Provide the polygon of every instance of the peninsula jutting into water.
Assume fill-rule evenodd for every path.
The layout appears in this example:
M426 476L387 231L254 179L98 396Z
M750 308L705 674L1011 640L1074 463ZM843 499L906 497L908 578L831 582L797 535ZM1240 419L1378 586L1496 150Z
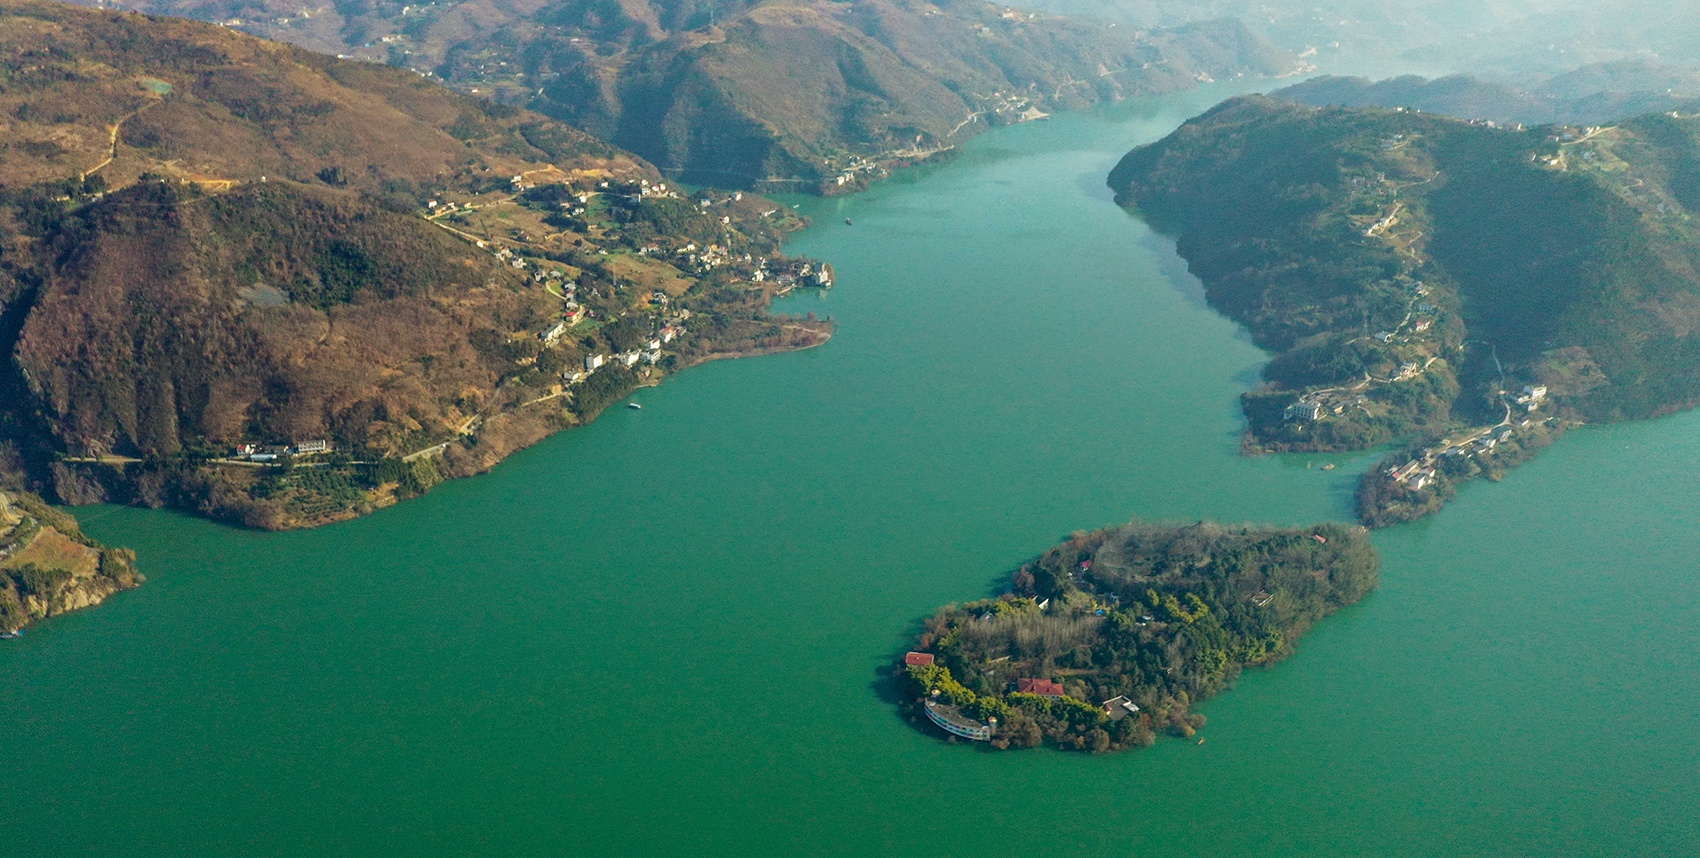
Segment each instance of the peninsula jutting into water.
M1244 97L1221 104L1159 141L1129 153L1109 176L1117 197L1172 235L1213 305L1247 326L1256 341L1278 354L1263 370L1264 386L1243 396L1247 448L1260 451L1353 451L1396 442L1403 447L1363 477L1358 516L1373 527L1416 518L1438 509L1469 478L1498 478L1574 424L1656 416L1700 404L1700 335L1689 321L1700 309L1700 236L1691 209L1700 205L1690 174L1700 155L1700 120L1694 112L1664 111L1597 126L1509 127L1393 109L1308 107L1265 97Z
M31 493L0 491L0 635L12 636L29 623L100 603L113 593L139 585L144 578L134 570L135 555L128 550L108 548L85 535L71 516L50 506Z

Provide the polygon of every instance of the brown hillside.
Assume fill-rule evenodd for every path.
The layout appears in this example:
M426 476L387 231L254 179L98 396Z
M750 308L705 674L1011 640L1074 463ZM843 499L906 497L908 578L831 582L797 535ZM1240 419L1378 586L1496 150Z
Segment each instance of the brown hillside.
M587 421L636 387L703 360L819 344L831 327L815 320L769 320L764 311L774 290L830 283L830 272L777 254L781 234L799 225L786 208L751 195L679 191L639 159L537 113L457 95L411 72L318 56L208 24L40 3L0 3L0 117L0 177L0 463L64 502L110 500L176 506L265 527L298 527L346 518L421 492L443 478L477 472L553 431Z
M214 197L175 185L148 182L77 213L53 238L59 263L51 267L17 346L17 361L44 400L62 441L72 453L174 454L189 440L227 445L245 438L328 438L387 451L423 426L455 425L466 416L453 404L466 390L490 393L511 360L472 347L473 332L486 329L494 343L517 331L540 328L559 302L539 290L523 290L485 253L410 216L381 210L347 192L257 182Z
M0 2L0 116L7 117L0 157L0 187L14 188L97 171L109 185L126 185L145 171L185 179L253 181L266 177L312 182L335 169L334 182L367 191L410 185L468 184L488 175L506 176L545 162L573 160L581 166L634 170L633 161L582 133L517 111L491 111L405 71L335 60L204 24L44 3Z
M583 128L659 164L668 175L696 183L832 192L862 186L898 166L947 150L988 127L1103 101L1185 87L1216 77L1291 73L1298 63L1236 22L1223 20L1155 30L1028 11L972 0L932 3L925 0L685 0L676 3L653 0L462 0L410 6L339 4L306 12L282 0L139 0L144 8L220 21L275 39L432 74L464 93L534 108Z

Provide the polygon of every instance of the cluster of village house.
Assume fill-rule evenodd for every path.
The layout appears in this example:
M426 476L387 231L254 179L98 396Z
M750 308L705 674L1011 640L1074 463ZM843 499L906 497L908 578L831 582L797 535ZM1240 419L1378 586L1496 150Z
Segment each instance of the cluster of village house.
M668 253L660 244L652 243L639 247L636 252L641 256L667 257L682 270L701 275L728 265L739 265L742 276L755 283L762 283L771 278L784 289L796 285L830 287L833 276L830 266L802 260L756 258L747 253L735 258L729 247L713 243L700 247L694 242L688 242ZM516 270L533 269L531 279L535 284L556 286L566 303L563 317L566 327L572 327L591 313L576 302L577 283L566 279L564 271L545 267L514 253L511 249L483 240L476 240L476 247L490 251L494 257ZM679 194L665 183L652 183L647 180L627 183L615 183L605 180L598 183L598 192L639 199L664 198L679 199ZM575 216L584 214L590 198L590 193L577 193L561 204L562 209ZM697 199L700 208L707 209L717 204L728 205L743 201L743 192L733 192L719 199L706 196ZM458 204L431 200L427 203L432 217L454 213ZM511 185L517 194L535 186L520 175L511 177ZM557 325L544 333L543 338L551 344L566 329ZM665 307L669 300L664 292L652 293L652 302ZM731 216L723 215L718 219L722 225L731 225ZM776 214L778 209L769 209L761 214L766 217Z
M877 176L883 176L887 174L886 170L873 160L858 156L853 156L849 162L833 178L834 187L842 187L853 182L858 173L865 173Z
M1476 453L1489 453L1515 433L1513 427L1506 422L1437 451L1429 451L1420 458L1411 460L1403 465L1387 469L1386 475L1395 482L1412 491L1420 491L1433 483L1437 473L1434 463L1437 457L1456 457ZM1524 407L1525 413L1534 413L1546 399L1548 389L1542 385L1525 386L1511 401ZM1523 425L1528 425L1530 419L1524 418Z
M1029 97L1020 94L999 92L993 94L995 103L991 110L1003 123L1015 123L1047 119L1051 115L1032 103Z
M671 261L683 270L702 275L722 266L736 265L735 273L753 283L763 283L771 280L781 287L781 291L794 286L830 287L834 281L831 266L803 259L773 258L758 258L746 253L739 257L733 257L729 248L716 244L699 247L693 241L683 245L671 253ZM668 255L658 243L640 246L637 250L638 255L661 257Z
M1006 124L1048 119L1051 115L1037 106L1030 95L999 90L988 97L976 97L978 110L972 113L955 129L945 135L946 139L953 137L958 130L988 112ZM876 159L858 155L846 154L825 159L822 166L835 173L823 180L827 193L836 188L856 187L858 176L866 176L870 181L891 175L888 167ZM952 144L917 134L905 147L886 152L881 156L890 159L909 159L929 156L953 148ZM1020 16L1033 17L1030 13L1010 13L1003 16L1013 20ZM991 35L990 28L980 27L981 34ZM1201 80L1210 81L1206 75Z
M1601 126L1587 126L1579 130L1570 126L1548 136L1548 141L1563 143L1577 142L1583 138L1595 135L1605 129Z
M1562 145L1579 142L1601 132L1603 128L1599 126L1588 126L1579 130L1574 128L1566 128L1547 137L1548 142L1557 143ZM1531 160L1537 160L1544 166L1562 171L1568 168L1567 161L1562 151L1544 157L1536 153L1530 155ZM1584 150L1581 155L1584 161L1594 162L1598 157L1596 152Z
M659 360L662 347L675 339L682 332L675 322L681 322L689 316L689 311L680 310L680 315L662 326L657 334L640 348L612 354L594 353L585 356L582 370L569 370L563 373L563 379L569 384L575 384L582 381L600 367L617 363L630 368L641 361L652 364ZM561 326L554 328L557 338ZM550 342L546 335L545 342Z
M1547 387L1543 385L1525 386L1519 394L1512 399L1514 403L1523 406L1526 412L1532 413L1538 410L1541 403L1545 401L1548 391Z
M1461 442L1426 452L1420 457L1386 470L1385 474L1396 483L1412 491L1419 491L1433 484L1437 474L1436 457L1490 452L1515 432L1508 422L1475 434ZM1368 397L1359 392L1368 386L1367 382L1349 389L1336 388L1308 391L1286 408L1285 417L1289 421L1312 422L1330 415L1341 415L1350 407L1366 405ZM1412 306L1405 320L1394 330L1384 330L1371 335L1374 340L1385 345L1396 341L1415 342L1404 332L1408 324L1411 334L1420 335L1431 331L1440 311L1433 303L1424 300L1431 292L1422 281L1410 280L1405 286ZM1548 389L1543 385L1528 385L1515 395L1501 394L1527 414L1536 412L1547 399ZM1393 383L1419 378L1425 367L1415 361L1403 361L1395 375L1385 381ZM1385 183L1385 176L1377 173L1377 183L1362 177L1352 180L1354 190L1371 191L1378 182ZM1389 226L1398 213L1396 209L1365 233L1373 235ZM1402 134L1383 141L1383 149L1396 149L1404 141ZM1589 128L1586 133L1593 133L1599 129Z
M797 285L831 287L833 276L830 266L805 260L756 258L747 253L734 259L729 248L715 243L701 247L689 241L668 254L658 243L636 248L639 255L660 257L666 255L682 270L701 275L723 266L738 264L744 277L757 284L771 279L784 290ZM577 300L578 283L567 279L564 270L544 267L500 245L477 239L474 244L516 270L532 269L531 282L555 287L564 301L562 318L538 334L546 347L555 345L570 329L593 314ZM579 383L600 367L614 363L632 367L641 361L653 364L660 359L661 348L672 341L683 331L679 326L690 317L690 311L681 309L667 318L654 337L641 348L613 354L595 353L585 356L583 369L564 372L561 377L568 385ZM603 180L594 193L607 193L636 199L681 198L667 183L652 183L647 180L618 183ZM560 204L563 210L575 216L585 214L591 193L578 193ZM701 209L742 202L743 192L733 192L719 199L705 196L696 200ZM454 213L459 207L455 203L428 201L429 218ZM651 293L649 302L664 311L672 300L664 291L656 290ZM536 186L517 174L509 181L516 194ZM729 214L719 217L721 225L731 225ZM779 211L771 208L761 214L768 218Z
M756 265L758 274L760 265L749 253L735 260L728 247L713 243L700 247L694 242L687 242L669 253L660 244L652 243L639 247L636 252L640 255L667 258L678 267L700 275L737 261L750 265Z

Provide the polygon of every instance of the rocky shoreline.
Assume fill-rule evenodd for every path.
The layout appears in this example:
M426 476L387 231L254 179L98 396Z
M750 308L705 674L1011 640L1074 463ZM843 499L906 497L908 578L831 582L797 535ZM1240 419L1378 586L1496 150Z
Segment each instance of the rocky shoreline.
M43 619L97 605L115 593L138 586L146 579L134 570L134 553L124 549L111 549L84 535L74 518L45 504L38 496L13 490L0 492L0 635L15 637L22 628Z

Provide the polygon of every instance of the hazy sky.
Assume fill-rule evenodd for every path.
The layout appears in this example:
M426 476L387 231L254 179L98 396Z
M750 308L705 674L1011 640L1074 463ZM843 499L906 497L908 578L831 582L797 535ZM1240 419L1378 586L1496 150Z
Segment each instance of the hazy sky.
M1026 5L1063 13L1111 17L1147 26L1226 16L1238 17L1284 46L1298 50L1314 47L1364 62L1380 59L1393 67L1426 72L1469 71L1505 76L1543 76L1568 71L1589 63L1635 60L1682 65L1700 65L1700 5L1686 0L1408 0L1027 0Z

